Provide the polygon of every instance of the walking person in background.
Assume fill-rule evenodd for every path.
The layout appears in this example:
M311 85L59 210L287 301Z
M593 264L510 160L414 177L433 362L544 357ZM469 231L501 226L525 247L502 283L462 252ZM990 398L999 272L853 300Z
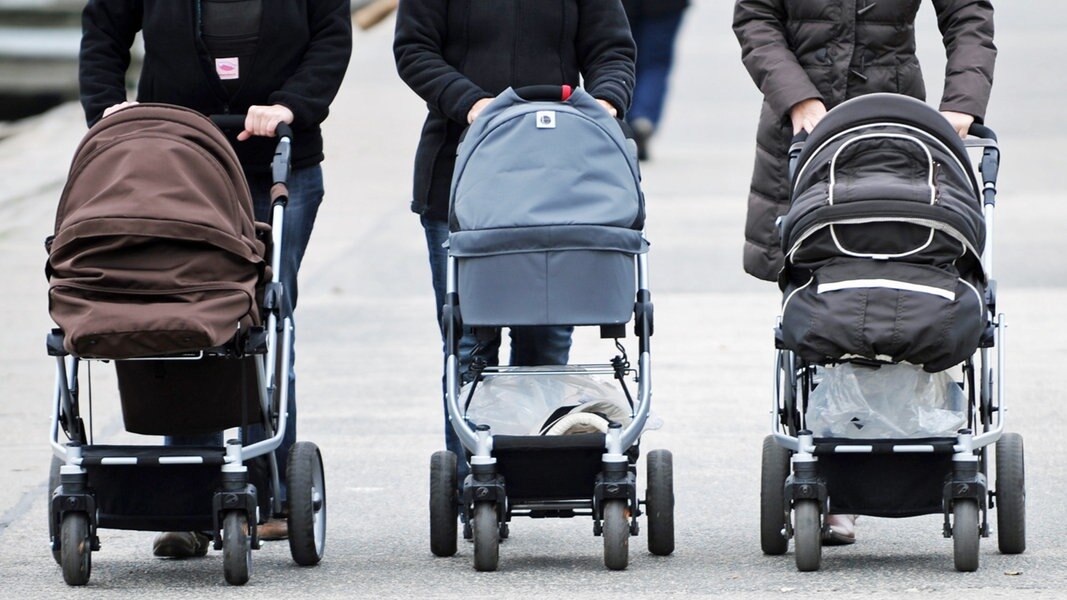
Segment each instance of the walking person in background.
M774 282L784 262L776 222L789 209L788 151L793 135L814 128L828 110L851 98L875 92L899 93L925 101L926 93L917 56L914 23L921 0L736 0L732 27L741 45L743 63L764 97L757 133L757 148L745 229L744 268L750 275ZM966 136L971 123L983 121L991 90L996 56L992 3L987 0L932 0L947 56L945 83L939 110L961 136ZM853 515L830 515L826 543L850 543L855 540Z
M427 243L439 326L446 283L449 197L458 141L463 131L496 95L508 88L535 85L578 86L579 82L612 115L622 118L630 104L634 83L635 48L620 0L564 0L556 2L453 0L400 0L393 48L400 77L427 103L428 113L415 157L413 211L420 215ZM571 327L511 327L511 365L531 366L567 364L571 340ZM498 364L499 337L480 347L470 329L464 331L460 344L461 374L466 372L475 349L490 367ZM464 451L446 416L445 421L446 447L460 457L458 479L461 485L467 472Z
M663 112L674 58L675 41L689 0L623 0L631 30L638 50L636 66L636 83L632 103L627 120L633 130L640 160L650 159L649 141L657 129Z
M279 122L292 125L292 172L288 180L289 197L284 224L283 278L285 310L290 316L297 303L297 275L323 196L321 125L345 75L350 56L352 35L349 0L90 0L84 10L79 72L82 103L89 126L134 102L127 102L125 79L130 62L130 49L138 30L143 34L145 52L136 101L176 104L206 114L246 114L244 130L230 137L251 191L256 220L270 222L270 165L276 143L271 139ZM198 532L164 532L155 539L154 554L167 557L203 556L207 551L209 538ZM296 437L296 407L294 353L290 365L287 429L276 455L282 482L281 494L284 507L286 456ZM258 527L260 539L284 539L288 533L285 519L274 519ZM183 445L201 443L221 445L221 433L207 439L167 438L167 444Z

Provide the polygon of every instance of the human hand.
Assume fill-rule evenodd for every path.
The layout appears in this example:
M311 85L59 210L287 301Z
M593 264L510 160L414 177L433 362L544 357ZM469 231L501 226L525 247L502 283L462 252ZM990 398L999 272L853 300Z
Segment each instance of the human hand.
M243 141L253 136L273 137L278 124L283 122L289 124L293 122L294 116L291 110L285 106L277 105L261 106L255 105L248 108L245 121L244 130L238 134L237 141Z
M975 117L969 114L952 111L941 111L941 113L948 121L953 128L961 138L965 138L968 134L970 127L975 121Z
M595 100L602 106L603 106L608 113L613 117L617 118L618 114L617 110L609 101L601 99Z
M827 111L822 101L816 98L811 98L802 101L794 105L790 111L790 116L792 123L794 136L802 131L807 131L810 133L817 124L825 115Z
M482 98L476 102L468 112L467 119L468 124L472 123L484 109L487 106L492 102L492 98Z
M116 104L115 104L105 109L103 113L101 118L106 117L124 108L131 106L137 105L139 103L135 101L128 101Z

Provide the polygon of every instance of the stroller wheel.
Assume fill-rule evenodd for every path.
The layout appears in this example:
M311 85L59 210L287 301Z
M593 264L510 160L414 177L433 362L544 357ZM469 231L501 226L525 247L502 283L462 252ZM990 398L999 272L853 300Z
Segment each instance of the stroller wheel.
M452 451L437 451L431 456L430 473L430 540L431 552L436 556L446 557L455 555L457 549L457 527L458 511L457 488L457 457Z
M647 470L646 508L648 531L648 549L653 555L666 556L672 553L675 545L674 526L673 459L670 450L658 449L650 452L646 457Z
M819 503L814 500L798 500L794 507L794 526L795 558L797 569L803 572L816 571L820 568L822 544L821 543L822 533Z
M766 436L763 441L761 475L760 511L760 542L763 553L769 555L782 555L788 550L788 540L784 532L787 517L784 496L784 485L790 469L790 460L789 451L777 444L772 436Z
M85 513L77 512L69 512L64 515L61 525L61 539L60 558L64 580L70 586L81 586L87 584L91 570L91 541L89 531L88 517Z
M499 526L496 507L494 502L479 502L475 504L472 521L474 550L474 568L479 571L494 571L498 568L499 560Z
M316 445L310 442L302 441L294 444L290 450L287 467L289 547L293 560L302 567L318 564L324 555L327 508L323 466L320 452Z
M604 502L603 518L604 562L610 570L624 570L628 565L628 545L630 534L629 512L626 500L609 500Z
M996 464L995 473L998 546L1001 553L1008 554L1019 554L1026 550L1026 530L1024 456L1023 437L1016 433L1006 433L997 442L995 448Z
M227 583L234 585L243 585L248 581L251 567L251 545L248 533L248 521L247 514L242 511L226 511L223 518L223 556L224 576Z
M953 511L953 523L952 527L955 569L962 572L973 572L978 569L979 561L979 513L977 501L973 499L965 498L955 500Z
M56 526L53 515L51 498L53 493L60 484L60 468L64 462L57 457L53 456L51 460L48 483L47 498L46 506L48 513L48 523L49 541L53 548L55 548L55 543L57 535ZM57 549L51 549L51 553L54 560L57 564L62 566L61 551Z

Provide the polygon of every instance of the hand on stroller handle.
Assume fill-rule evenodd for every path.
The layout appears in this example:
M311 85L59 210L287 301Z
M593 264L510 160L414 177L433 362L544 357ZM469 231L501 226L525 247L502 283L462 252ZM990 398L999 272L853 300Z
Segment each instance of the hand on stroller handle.
M221 129L226 130L245 130L246 114L216 114L210 115L210 119ZM275 129L275 137L280 139L287 138L291 141L293 137L292 128L288 123L283 122L279 122Z

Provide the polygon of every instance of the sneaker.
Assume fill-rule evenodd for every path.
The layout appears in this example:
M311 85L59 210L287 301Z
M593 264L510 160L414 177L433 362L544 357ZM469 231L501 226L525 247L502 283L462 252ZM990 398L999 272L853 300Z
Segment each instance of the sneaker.
M855 529L856 515L840 514L831 514L826 517L826 522L827 526L824 532L822 541L823 545L847 545L856 542Z
M153 554L158 557L173 558L185 558L202 557L207 554L211 538L201 532L163 532L157 535L153 543Z
M282 518L273 518L262 524L257 527L259 539L265 541L276 541L288 539L288 535L287 518Z

